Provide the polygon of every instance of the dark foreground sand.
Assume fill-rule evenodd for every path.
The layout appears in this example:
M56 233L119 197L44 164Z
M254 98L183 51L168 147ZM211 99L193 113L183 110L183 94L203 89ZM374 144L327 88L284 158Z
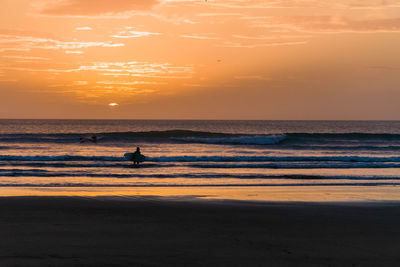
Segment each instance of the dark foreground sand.
M360 205L280 203L258 203L223 201L199 201L164 199L153 197L125 198L31 197L9 197L0 199L0 266L219 266L400 266L400 204Z

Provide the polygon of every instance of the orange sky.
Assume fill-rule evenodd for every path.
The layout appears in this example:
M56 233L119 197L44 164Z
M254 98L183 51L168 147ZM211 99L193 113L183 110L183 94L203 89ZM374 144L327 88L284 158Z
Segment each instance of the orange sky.
M121 0L1 0L0 8L0 118L105 118L142 119L400 119L400 0L270 0Z

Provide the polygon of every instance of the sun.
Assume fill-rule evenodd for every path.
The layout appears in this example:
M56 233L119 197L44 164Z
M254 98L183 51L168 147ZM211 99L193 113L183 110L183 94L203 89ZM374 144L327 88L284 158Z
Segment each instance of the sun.
M119 104L114 102L113 103L109 103L108 106L113 107L119 106Z

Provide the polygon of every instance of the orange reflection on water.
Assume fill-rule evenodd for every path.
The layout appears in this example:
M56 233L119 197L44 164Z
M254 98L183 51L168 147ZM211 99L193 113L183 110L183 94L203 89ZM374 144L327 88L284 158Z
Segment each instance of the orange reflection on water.
M365 202L388 201L400 201L400 186L331 186L327 187L321 186L274 186L270 187L250 186L237 187L128 187L124 188L108 187L6 187L0 188L0 195L4 197L15 196L67 196L90 197L100 197L107 196L119 198L133 199L143 197L160 197L173 198L177 197L188 200L199 199L209 199L220 200L224 199L233 200L288 202Z

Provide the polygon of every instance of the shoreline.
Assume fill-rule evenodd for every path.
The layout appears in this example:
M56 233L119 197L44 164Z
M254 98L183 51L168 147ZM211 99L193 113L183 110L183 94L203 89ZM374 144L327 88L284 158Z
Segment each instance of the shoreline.
M111 196L128 198L129 197L157 196L166 198L169 197L191 198L195 197L199 199L216 200L255 201L261 202L326 203L371 203L400 202L400 186L390 185L385 186L312 186L308 187L290 186L241 186L229 187L201 186L197 187L185 186L174 187L168 186L102 187L19 187L21 186L0 187L0 196L6 197L31 196L49 196L94 197Z
M201 199L195 197L149 196L44 196L0 197L0 238L0 266L232 266L396 266L400 259L398 255L398 242L400 218L400 203L366 203L331 203L271 202Z

